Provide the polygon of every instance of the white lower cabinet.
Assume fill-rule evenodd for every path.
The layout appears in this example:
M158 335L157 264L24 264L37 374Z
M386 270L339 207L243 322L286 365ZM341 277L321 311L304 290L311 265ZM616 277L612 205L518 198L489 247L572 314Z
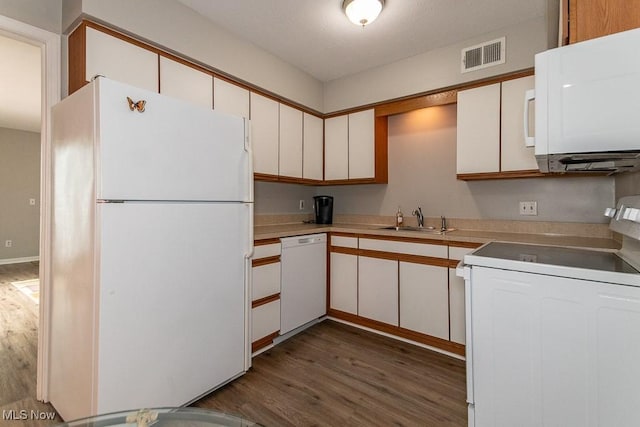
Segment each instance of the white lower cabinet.
M280 330L280 300L277 300L252 308L252 342L255 342Z
M252 352L272 343L262 339L280 331L281 325L280 301L281 285L281 247L280 243L256 242L253 259L251 299L252 303L251 316L251 332Z
M405 262L399 262L399 285L400 299L399 314L401 327L429 335L446 340L449 340L449 322L448 285L447 268L445 267Z
M358 308L358 257L354 255L333 252L330 256L330 308L353 314L357 314Z
M456 270L453 268L449 268L449 311L450 333L450 341L465 345L465 288L464 279L456 276Z
M358 258L358 289L359 293L358 306L358 315L370 319L393 325L398 326L398 261L394 260L383 259L360 256Z

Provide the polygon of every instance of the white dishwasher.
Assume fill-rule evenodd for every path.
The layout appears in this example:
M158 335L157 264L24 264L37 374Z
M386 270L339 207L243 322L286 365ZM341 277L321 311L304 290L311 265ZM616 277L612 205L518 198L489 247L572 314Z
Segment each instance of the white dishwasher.
M281 326L280 333L283 335L326 314L326 245L327 239L326 234L312 234L281 239Z

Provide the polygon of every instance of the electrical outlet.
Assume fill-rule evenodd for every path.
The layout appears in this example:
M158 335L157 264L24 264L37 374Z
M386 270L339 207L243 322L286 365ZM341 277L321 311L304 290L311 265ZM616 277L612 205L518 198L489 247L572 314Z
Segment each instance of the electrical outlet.
M11 248L12 246L12 240L6 240L5 243L5 247L7 248Z
M304 204L305 206L304 200L299 200L299 210L304 210Z
M519 211L520 215L535 216L537 215L537 202L535 201L523 201L519 202Z

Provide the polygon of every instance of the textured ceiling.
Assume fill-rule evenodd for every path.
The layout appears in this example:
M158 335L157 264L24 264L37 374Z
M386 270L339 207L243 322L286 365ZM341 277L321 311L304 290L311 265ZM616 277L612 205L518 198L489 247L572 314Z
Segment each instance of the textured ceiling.
M207 18L218 26L254 44L323 81L328 81L455 43L495 30L546 15L547 0L387 0L379 18L364 29L351 23L343 13L341 8L342 0L177 0Z
M40 48L23 42L0 36L0 58L2 58L2 66L0 66L0 127L37 132L40 132L41 116L41 52Z

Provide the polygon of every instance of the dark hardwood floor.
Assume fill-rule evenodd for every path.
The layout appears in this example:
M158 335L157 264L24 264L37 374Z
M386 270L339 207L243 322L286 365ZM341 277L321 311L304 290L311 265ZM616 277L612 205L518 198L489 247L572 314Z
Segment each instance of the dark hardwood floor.
M51 405L41 403L36 400L37 341L38 315L38 306L25 295L12 286L11 282L38 278L38 262L0 265L0 426L38 427L52 425L60 422L59 418L52 421L32 419L31 409L42 413L54 411ZM20 410L26 410L26 420L9 420L11 410L16 416L20 416Z
M240 416L267 426L465 426L467 422L465 369L464 362L418 347L335 322L327 320L312 327L253 359L253 367L247 374L197 402L193 406L217 410Z
M269 427L308 426L465 426L467 422L464 362L418 347L335 322L327 320L312 327L253 359L253 367L247 374L197 402L193 406L216 410L240 416ZM38 307L10 283L38 277L38 263L26 263L0 266L0 426L35 427L54 425L61 421L29 420L9 421L1 418L2 411L53 411L52 406L35 400Z

